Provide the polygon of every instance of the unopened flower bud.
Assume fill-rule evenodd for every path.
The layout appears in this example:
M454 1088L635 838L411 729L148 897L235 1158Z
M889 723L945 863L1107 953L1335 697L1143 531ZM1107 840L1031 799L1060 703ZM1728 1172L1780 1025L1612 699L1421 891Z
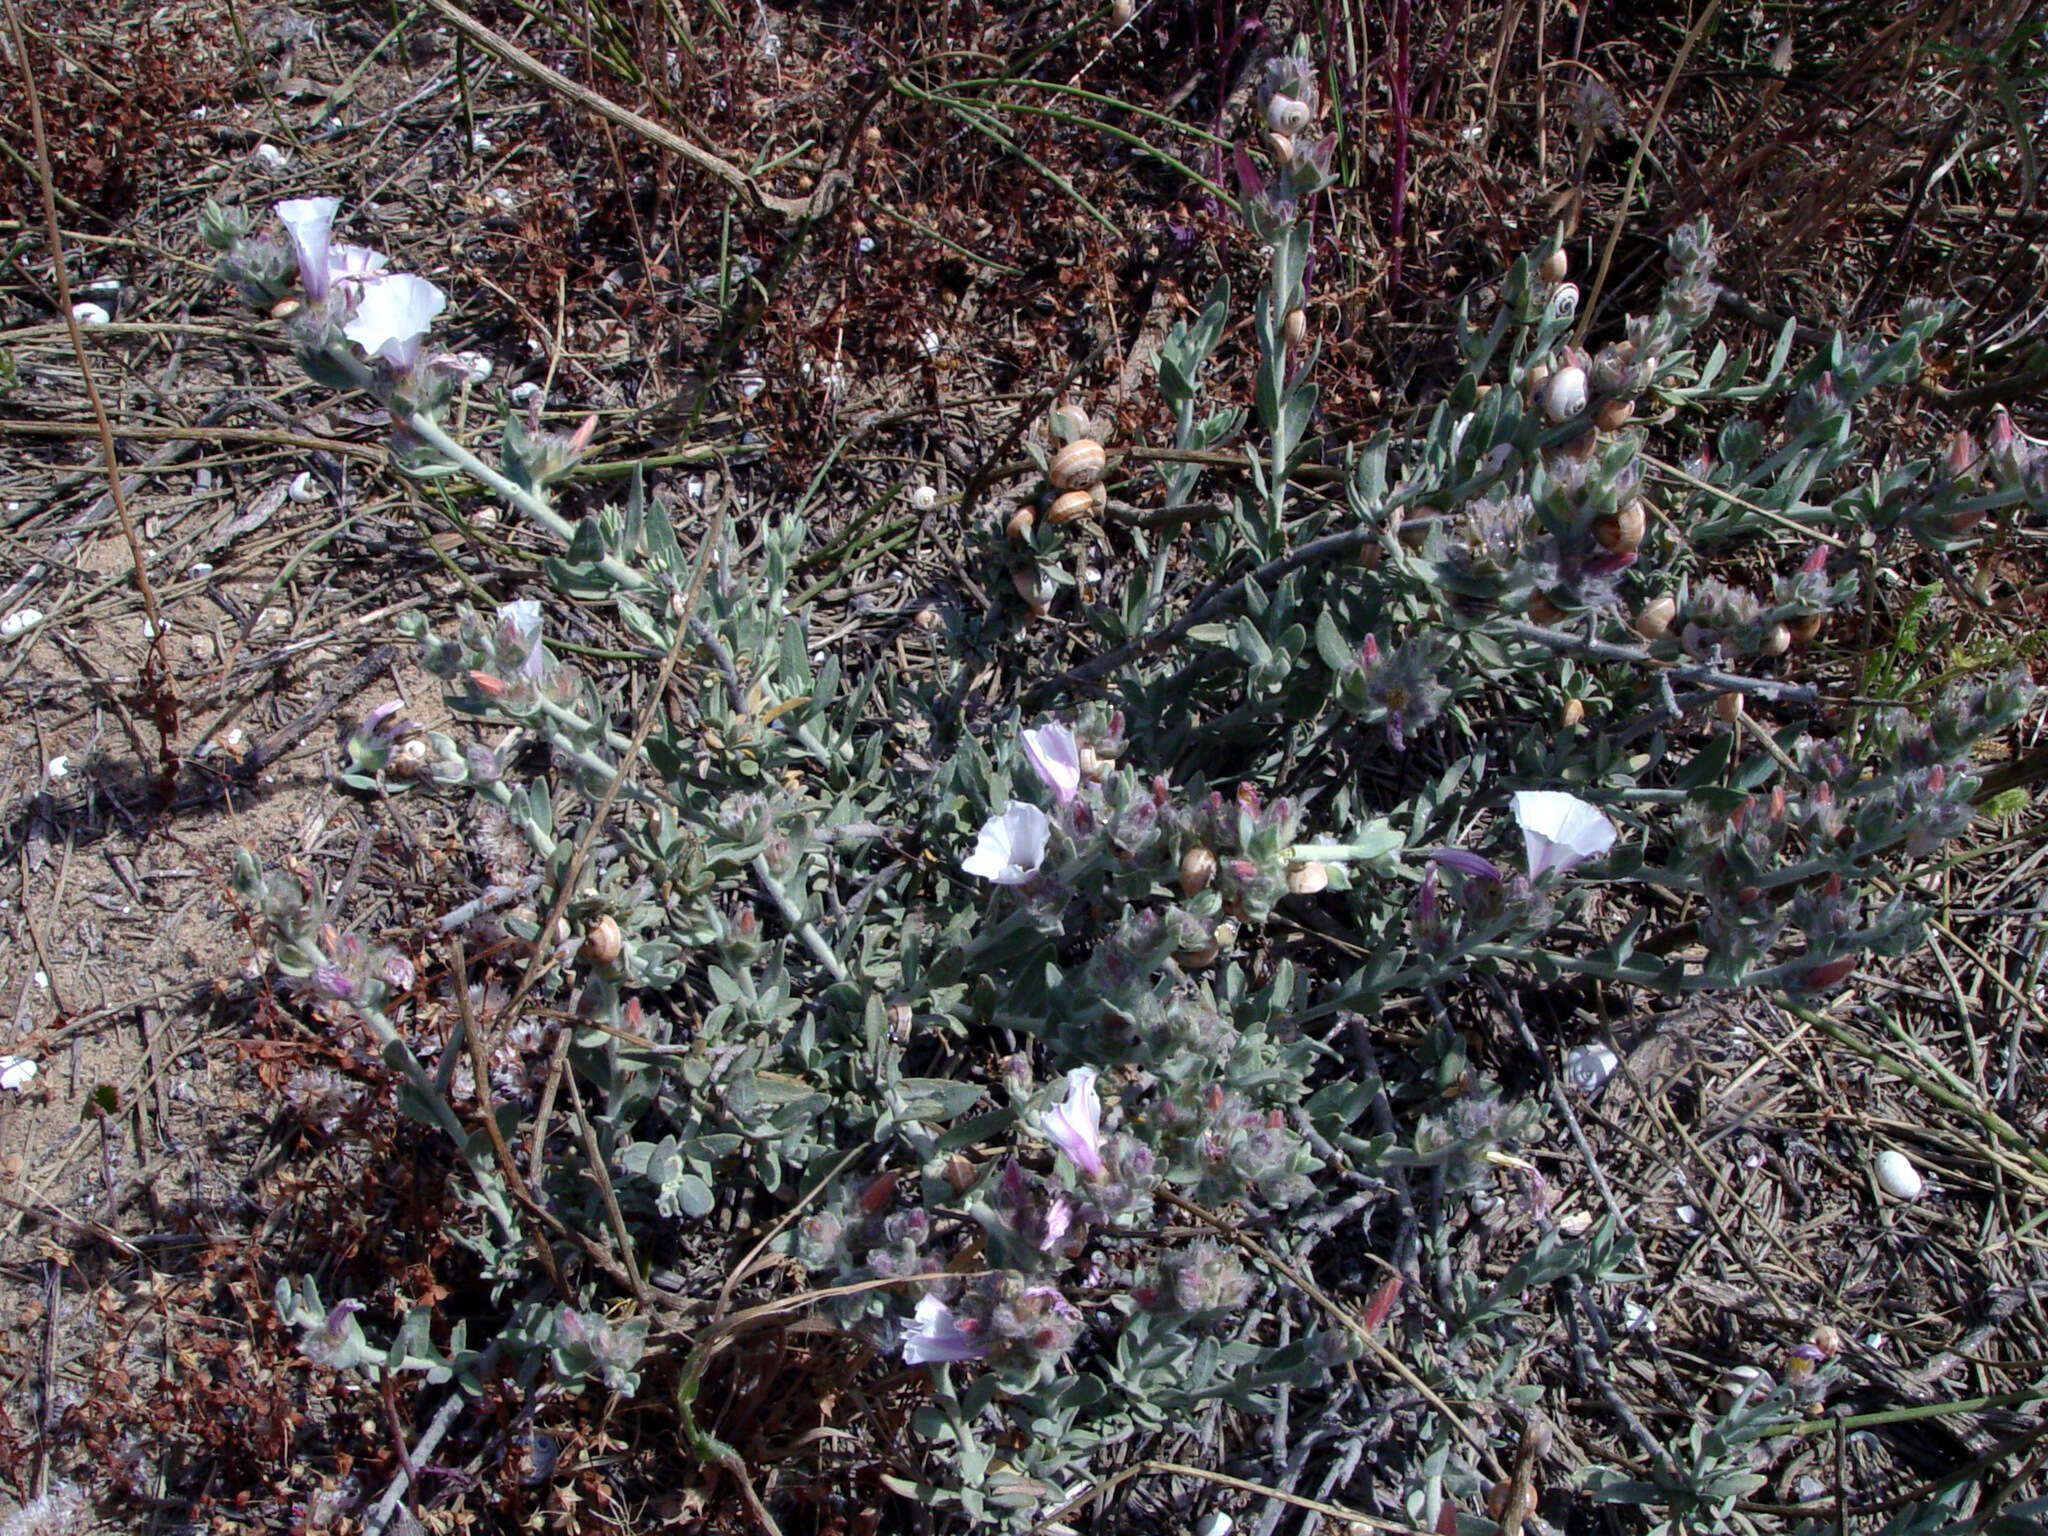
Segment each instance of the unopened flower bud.
M1959 480L1968 477L1976 460L1976 449L1968 430L1957 430L1949 439L1945 460L1945 467L1950 477Z
M1854 957L1845 955L1816 964L1808 969L1801 979L1801 986L1811 990L1823 990L1838 985L1847 978L1853 968Z

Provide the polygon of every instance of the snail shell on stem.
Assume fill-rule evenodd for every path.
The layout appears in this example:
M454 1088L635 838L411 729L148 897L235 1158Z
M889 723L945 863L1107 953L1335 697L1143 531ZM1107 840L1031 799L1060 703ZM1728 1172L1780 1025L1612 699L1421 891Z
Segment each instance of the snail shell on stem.
M1096 506L1090 490L1071 490L1061 493L1051 504L1046 514L1049 524L1060 525L1075 521L1090 515Z
M1047 476L1056 489L1063 491L1086 490L1100 479L1106 465L1106 453L1101 443L1091 438L1082 438L1066 445L1052 459Z

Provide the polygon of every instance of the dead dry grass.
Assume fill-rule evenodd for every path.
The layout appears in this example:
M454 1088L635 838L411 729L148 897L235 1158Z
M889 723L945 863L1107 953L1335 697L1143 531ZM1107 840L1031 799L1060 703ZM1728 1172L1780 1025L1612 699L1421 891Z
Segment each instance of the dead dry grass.
M364 236L453 292L448 342L492 361L491 391L536 382L562 418L597 412L604 451L580 495L594 506L639 459L684 526L721 502L743 546L767 519L801 507L818 530L806 576L847 666L919 665L924 607L987 608L977 554L1023 419L1064 386L1097 396L1133 444L1162 435L1147 359L1219 271L1250 271L1247 236L1189 172L1220 181L1259 60L1305 26L1332 58L1347 186L1328 206L1313 290L1333 447L1423 397L1443 374L1446 307L1559 220L1588 264L1612 229L1636 143L1692 19L1653 8L1289 6L1147 4L1127 29L1076 6L475 7L482 28L741 172L738 184L504 65L425 7L91 7L48 0L27 12L72 286L114 313L85 334L168 639L160 678L53 279L9 49L0 336L17 379L0 399L0 615L33 606L43 620L0 650L0 993L38 1078L0 1103L0 1229L6 1233L0 1481L17 1500L75 1480L115 1529L341 1529L386 1490L442 1404L436 1388L380 1394L307 1368L267 1300L278 1276L308 1272L386 1308L472 1301L461 1256L439 1227L448 1169L387 1118L332 1139L279 1110L279 1087L328 1048L259 978L226 875L233 846L316 871L356 927L396 934L468 897L476 828L434 801L366 807L329 783L339 734L383 696L435 703L389 643L393 615L528 592L540 547L471 497L453 503L390 473L362 405L304 385L274 335L213 284L194 226L200 202L338 193ZM1736 1362L1776 1355L1823 1323L1845 1338L1869 1435L1821 1434L1749 1513L1763 1529L1799 1510L1873 1530L1894 1501L1957 1471L2029 1491L2041 1462L2048 1117L2040 817L2031 806L1980 832L1922 891L1940 916L1929 947L1807 1014L1753 1002L1650 1016L1598 995L1564 995L1518 1039L1473 1019L1475 1052L1534 1092L1565 1043L1610 1031L1627 1072L1597 1103L1564 1096L1582 1137L1557 1178L1578 1209L1617 1208L1645 1245L1641 1305L1620 1337L1561 1296L1555 1341L1530 1366L1561 1386L1551 1485L1591 1459L1643 1467ZM1792 316L1815 330L1884 316L1911 294L1966 301L1967 335L1894 429L1923 440L2001 399L2040 437L2045 245L2024 116L2041 112L2039 54L1985 64L2025 7L1846 5L1800 14L1788 69L1772 67L1777 11L1725 15L1705 37L1652 136L1595 327L1641 290L1662 225L1703 208L1736 231L1732 333ZM596 1402L532 1411L509 1389L452 1429L422 1511L432 1529L744 1529L735 1489L679 1453L663 1416ZM839 1337L798 1329L749 1337L715 1363L716 1431L746 1453L792 1531L875 1531L912 1393ZM1913 665L2003 646L2034 658L2047 580L2037 542L2015 539L1948 581ZM988 697L1011 698L1024 669L1086 658L1056 626L991 652ZM1910 1150L1937 1192L1914 1206L1877 1199L1868 1166L1878 1142ZM685 1294L715 1292L753 1234L738 1229L676 1259ZM1166 1473L1124 1483L1100 1529L1164 1529ZM1926 570L1877 591L1859 645L1884 656ZM1612 94L1624 132L1582 141L1569 127L1588 84ZM600 659L620 641L585 613L568 632ZM1179 160L1173 166L1074 114L1099 116ZM940 506L916 514L897 492L928 476Z

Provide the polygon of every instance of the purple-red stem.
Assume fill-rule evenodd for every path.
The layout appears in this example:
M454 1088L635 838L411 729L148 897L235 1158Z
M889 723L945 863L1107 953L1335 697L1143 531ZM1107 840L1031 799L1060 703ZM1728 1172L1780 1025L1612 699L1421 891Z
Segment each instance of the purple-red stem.
M1393 21L1394 47L1389 80L1393 131L1392 204L1389 229L1391 252L1390 287L1397 292L1401 283L1409 148L1411 65L1410 36L1411 0L1394 0Z

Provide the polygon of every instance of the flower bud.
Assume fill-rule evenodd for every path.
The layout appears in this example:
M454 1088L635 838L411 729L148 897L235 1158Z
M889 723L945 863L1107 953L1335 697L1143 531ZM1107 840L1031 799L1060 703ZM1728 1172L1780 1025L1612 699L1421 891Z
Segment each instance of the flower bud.
M1179 882L1184 894L1191 897L1207 889L1212 882L1217 871L1218 861L1213 851L1204 846L1197 845L1188 849L1181 859L1179 873Z
M610 966L620 958L623 945L621 930L615 920L606 913L596 918L585 930L582 951L595 965Z
M1661 596L1645 604L1634 617L1632 628L1647 641L1656 642L1667 637L1677 613L1677 602L1672 596Z
M1562 283L1565 279L1569 271L1568 257L1562 248L1550 252L1543 257L1539 265L1539 275L1544 282L1551 284Z
M1287 867L1286 882L1288 893L1295 895L1313 895L1325 890L1330 882L1327 868L1323 863L1313 860L1292 861Z
M1554 424L1575 418L1587 408L1588 386L1585 370L1574 365L1558 369L1545 382L1542 398L1544 416Z
M1949 476L1960 481L1969 476L1976 459L1976 450L1971 436L1967 430L1957 430L1949 440L1945 460L1945 467Z

